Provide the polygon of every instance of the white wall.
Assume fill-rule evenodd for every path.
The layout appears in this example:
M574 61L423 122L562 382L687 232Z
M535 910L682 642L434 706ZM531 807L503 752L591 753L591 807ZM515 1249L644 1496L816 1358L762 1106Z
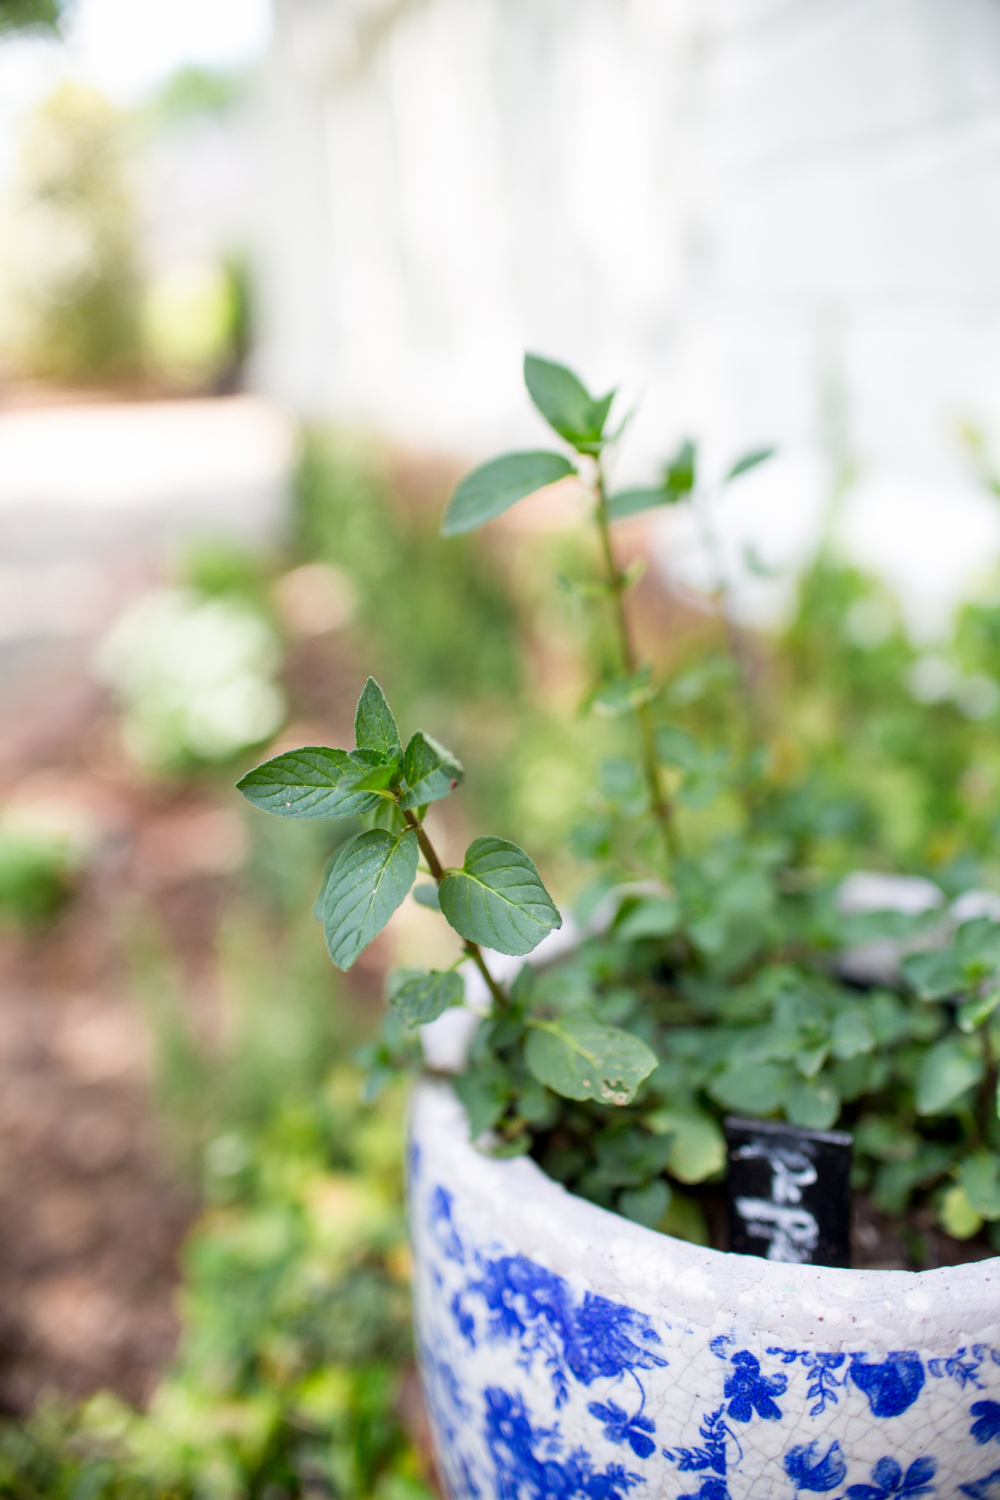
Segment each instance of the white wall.
M847 454L861 477L843 518L844 535L903 581L926 628L933 629L959 586L1000 543L996 506L975 488L955 429L966 418L1000 436L1000 0L278 0L270 75L273 205L269 220L262 386L298 408L362 420L403 439L478 455L496 444L539 437L519 384L518 361L525 346L574 362L595 386L621 381L643 399L633 441L636 465L692 430L720 457L763 440L778 442L784 458L733 498L771 556L790 558L805 547L828 495L831 458Z

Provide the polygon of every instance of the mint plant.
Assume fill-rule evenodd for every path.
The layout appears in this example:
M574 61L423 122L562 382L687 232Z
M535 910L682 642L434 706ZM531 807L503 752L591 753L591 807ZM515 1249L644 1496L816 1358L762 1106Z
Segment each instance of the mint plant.
M619 751L597 766L594 796L572 839L573 853L590 869L577 914L595 929L567 959L543 969L525 965L510 985L497 981L485 952L527 956L562 920L528 853L502 838L477 837L458 868L444 868L424 827L427 806L457 791L464 773L456 757L418 730L405 746L379 687L370 679L359 701L354 749L308 748L287 753L250 772L238 785L253 804L287 817L355 817L365 826L332 861L317 907L333 962L346 970L385 924L423 872L415 899L439 910L484 978L490 998L455 1086L468 1112L472 1136L496 1154L531 1152L549 1174L576 1192L648 1226L706 1239L697 1194L725 1173L724 1112L782 1119L809 1129L850 1128L855 1133L855 1183L888 1215L928 1207L952 1236L970 1238L1000 1219L1000 1122L996 1100L1000 1046L1000 924L984 917L960 924L935 910L919 917L844 914L836 899L838 869L823 866L831 840L844 850L844 824L813 776L791 772L760 695L746 640L734 617L713 518L718 492L770 457L768 448L738 456L715 486L703 483L696 446L686 440L648 487L615 490L610 463L628 420L609 425L616 392L596 397L565 367L528 355L524 371L528 394L563 446L502 456L479 467L457 485L440 528L447 538L474 531L542 487L571 478L592 521L594 572L568 586L605 626L610 643L584 709L617 725ZM662 683L637 650L627 599L638 572L620 567L613 536L617 521L662 506L691 508L716 571L713 599L721 626L719 651ZM418 1060L417 1029L464 999L455 965L446 972L403 970L390 977L388 1015L369 1057L374 1083L394 1067ZM908 955L893 982L860 989L840 978L839 955L876 937Z

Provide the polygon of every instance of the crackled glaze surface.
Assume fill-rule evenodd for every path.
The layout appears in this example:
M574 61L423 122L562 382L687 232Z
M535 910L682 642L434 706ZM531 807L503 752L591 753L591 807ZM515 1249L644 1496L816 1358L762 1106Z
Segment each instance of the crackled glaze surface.
M416 1321L424 1385L443 1474L455 1500L793 1500L798 1495L824 1494L832 1500L911 1500L931 1496L1000 1500L1000 1260L926 1273L836 1271L725 1255L652 1233L569 1195L529 1161L493 1162L469 1146L463 1114L447 1086L426 1083L417 1091L412 1122L410 1208L416 1259Z

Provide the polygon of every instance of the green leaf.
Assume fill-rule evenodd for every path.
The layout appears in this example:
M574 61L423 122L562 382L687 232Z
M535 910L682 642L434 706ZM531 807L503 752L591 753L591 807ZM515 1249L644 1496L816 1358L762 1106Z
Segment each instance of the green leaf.
M788 1068L774 1063L739 1060L730 1064L723 1073L711 1081L708 1091L727 1109L752 1115L768 1115L784 1103L792 1076Z
M614 396L614 391L599 400L594 399L575 375L565 367L527 353L524 360L524 379L531 399L543 417L559 435L583 452L593 452L600 444L606 419Z
M834 1056L840 1059L845 1059L872 1051L875 1045L875 1038L867 1019L860 1008L851 1008L843 1011L834 1019L831 1031L831 1046Z
M402 775L402 757L397 753L388 760L366 769L355 784L357 790L380 792L395 786Z
M711 1237L705 1215L700 1205L693 1199L675 1191L665 1214L657 1226L660 1233L706 1247L711 1246Z
M979 1150L964 1159L961 1165L959 1179L968 1200L975 1212L984 1220L993 1221L1000 1219L1000 1156L987 1150Z
M468 1115L470 1137L473 1141L495 1125L503 1113L512 1091L511 1079L507 1068L495 1058L491 1058L453 1078L453 1086Z
M957 1019L960 1030L968 1034L974 1031L986 1021L1000 1003L1000 989L996 989L982 996L973 996L960 1006L957 1013Z
M982 1226L983 1219L970 1201L963 1185L955 1184L946 1191L941 1200L938 1210L939 1221L946 1232L956 1239L968 1239L975 1235Z
M749 471L772 457L776 450L773 446L749 451L733 464L726 477L726 483Z
M1000 925L985 917L970 919L960 926L955 938L954 951L965 972L979 971L980 977L995 972L1000 965Z
M920 1141L916 1133L888 1116L864 1116L853 1128L856 1152L863 1152L883 1161L913 1161L917 1157Z
M903 977L921 1000L932 1001L952 996L963 988L963 980L960 968L953 953L949 950L942 952L938 951L913 954L906 958L902 965Z
M633 710L654 697L658 689L651 685L651 668L647 663L632 676L620 678L597 690L590 698L590 708L601 717L616 717Z
M562 920L528 855L514 843L491 836L477 839L467 849L462 869L448 872L439 887L440 908L451 926L462 936L497 952L520 956L533 950L546 934L562 925Z
M330 875L340 854L342 845L334 850L326 860L321 876L320 886L313 907L313 918L318 922L322 922L326 890Z
M386 759L402 754L402 747L396 723L380 688L373 678L369 677L363 690L357 706L355 721L356 742L359 750L373 752Z
M630 1102L640 1084L656 1067L657 1057L646 1044L631 1034L603 1024L589 1010L568 1011L554 1020L530 1019L528 1037L525 1046L525 1060L529 1069L540 1082L563 1097L580 1100L593 1099L606 1104L624 1105Z
M288 818L323 818L357 816L375 808L382 799L371 791L358 790L358 783L367 773L369 768L358 764L345 750L319 746L291 750L266 762L247 773L237 784L239 791L257 808Z
M661 725L656 731L656 747L658 759L665 764L675 766L686 772L695 772L702 769L708 757L696 738L685 729L676 725Z
M949 1037L939 1042L926 1053L917 1076L915 1094L917 1113L923 1115L933 1115L945 1112L970 1088L980 1081L984 1067L982 1057L970 1053L967 1043L955 1037Z
M663 938L673 935L680 925L681 916L679 904L674 900L661 897L643 898L631 905L622 919L615 922L615 936L624 941L633 941L643 938Z
M619 492L608 497L606 503L609 521L621 520L650 508L675 503L681 496L661 487L639 487Z
M837 1089L828 1079L802 1079L793 1083L788 1091L784 1106L786 1118L792 1123L802 1128L817 1130L827 1130L835 1123L840 1113L841 1101Z
M437 885L430 883L421 883L413 888L413 898L419 905L432 910L441 911Z
M451 970L428 972L403 968L390 977L388 991L391 1004L398 1009L410 1026L424 1025L436 1019L448 1009L464 1002L464 985L458 974Z
M619 1194L617 1202L618 1211L625 1217L650 1229L655 1229L670 1205L671 1195L669 1186L661 1180L655 1180L644 1187L637 1189L627 1189Z
M696 467L696 445L688 439L682 443L675 456L666 467L664 478L664 486L674 500L679 500L691 492L695 485Z
M547 451L530 451L505 455L476 468L460 482L449 501L441 527L441 535L448 537L467 533L498 517L521 499L576 472L574 466L562 455Z
M642 1187L650 1178L658 1176L664 1171L670 1154L670 1139L635 1128L627 1128L620 1131L606 1132L596 1138L595 1153L600 1174L604 1181L614 1186L627 1187Z
M408 893L415 877L418 859L418 839L411 829L397 836L378 828L361 834L344 846L330 874L324 900L323 922L328 950L335 965L342 970L349 969L360 953L382 929Z
M872 1192L873 1204L879 1212L898 1216L904 1211L914 1188L928 1186L949 1169L953 1154L944 1148L924 1143L920 1147L916 1160L899 1160L883 1163L878 1170Z
M814 1078L822 1069L829 1055L829 1045L825 1042L812 1047L800 1048L795 1053L795 1065L800 1074L807 1079Z
M403 809L412 809L446 797L460 784L464 777L464 770L458 759L428 735L418 731L411 739L406 750L403 768L408 790L400 797L399 805Z
M374 810L363 815L361 821L366 830L381 828L393 834L403 833L408 826L395 800L391 797L383 794L380 798L378 805Z
M723 1169L726 1159L726 1143L722 1132L714 1119L703 1111L665 1108L646 1116L648 1128L672 1136L668 1167L670 1173L679 1181L690 1184L700 1182Z

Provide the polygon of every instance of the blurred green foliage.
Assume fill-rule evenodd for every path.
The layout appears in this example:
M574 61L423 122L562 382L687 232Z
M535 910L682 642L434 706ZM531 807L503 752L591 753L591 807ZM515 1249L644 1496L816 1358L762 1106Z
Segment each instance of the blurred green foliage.
M27 929L43 926L57 914L69 897L77 864L69 840L54 834L5 820L0 822L0 920Z
M668 1165L674 1196L655 1221L668 1232L704 1240L696 1186L722 1167L715 1106L770 1109L781 1089L804 1121L846 1104L858 1138L858 1180L887 1212L900 1213L912 1193L929 1194L953 1232L978 1230L976 1169L1000 1150L994 1137L961 1161L963 1121L913 1110L926 1057L952 1068L973 1056L939 999L875 990L859 1025L857 995L801 963L801 945L827 957L844 935L819 887L860 866L931 875L950 896L978 883L1000 890L995 852L1000 784L1000 707L988 688L998 674L1000 598L985 594L959 611L951 638L929 652L910 642L885 586L825 548L801 580L792 621L760 650L760 711L768 726L769 754L753 756L722 632L710 624L665 647L660 752L685 842L677 877L694 964L680 950L675 906L637 890L618 903L612 931L539 981L538 1001L554 1015L585 1002L607 1022L655 1042L658 1025L672 1037L645 1097L591 1148L593 1115L568 1102L557 1123L540 1085L532 1096L545 1168L598 1201L650 1216L641 1184ZM421 1500L429 1477L399 1414L411 1361L401 1189L402 1095L395 1084L372 1107L359 1104L359 1075L344 1059L367 1029L337 987L309 912L324 862L345 824L284 824L248 812L254 853L241 898L219 931L226 1044L213 1054L192 1039L172 963L148 934L135 944L137 981L156 1037L156 1093L180 1169L195 1172L206 1206L185 1251L182 1348L147 1412L139 1415L104 1395L75 1408L44 1404L28 1421L0 1426L0 1494L23 1497L353 1497ZM306 434L296 484L292 563L328 562L348 575L358 601L348 632L407 723L454 724L477 773L465 796L493 805L502 828L547 855L565 894L591 874L578 908L587 920L615 883L639 873L643 842L629 831L645 798L621 718L574 715L591 664L604 671L611 653L584 584L592 554L567 540L523 547L516 570L471 538L439 542L436 505L413 500L380 455L361 443L317 429ZM205 601L239 601L271 623L270 568L226 545L202 544L183 563L183 581ZM0 843L0 905L45 914L44 884ZM719 1067L727 1047L753 1029L758 1043L739 1066ZM554 602L544 594L557 570L571 578ZM561 843L573 823L572 864Z
M313 923L298 910L286 926L282 914L303 888L316 886L326 851L323 836L273 848L258 844L243 905L231 911L218 940L225 1040L212 1052L196 1039L184 1008L182 978L166 945L148 928L134 934L131 966L155 1038L155 1090L179 1169L196 1175L205 1206L184 1251L181 1342L174 1364L141 1414L105 1392L75 1408L55 1400L43 1402L27 1421L0 1424L0 1496L141 1500L272 1500L309 1495L358 1500L428 1500L426 1465L402 1422L401 1409L413 1379L408 1288L409 1265L403 1204L403 1090L397 1082L373 1107L360 1105L360 1075L347 1059L364 1031L363 1021L338 994Z
M1000 884L1000 867L995 852L1000 823L1000 596L991 586L959 609L949 638L921 651L905 633L896 601L879 580L825 548L800 581L796 613L777 647L776 675L782 744L792 763L814 786L822 783L842 811L839 861L931 874L948 884L948 870L956 861L985 863L980 877Z
M380 456L353 439L319 430L305 432L295 489L295 543L306 558L324 560L345 569L356 585L360 599L356 630L366 649L366 669L374 672L407 718L419 705L425 717L434 706L461 704L471 718L481 705L501 697L508 712L516 703L522 679L519 633L509 590L481 547L467 539L444 547L438 536L438 495L427 505L399 502Z
M33 110L23 128L17 176L6 205L3 259L5 278L5 340L17 366L30 375L70 383L132 379L142 370L141 275L138 228L130 181L130 153L126 119L94 90L67 80Z
M0 0L0 37L6 32L22 30L37 30L53 32L57 30L61 12L63 7L59 0Z
M381 1500L425 1500L429 1492L422 1459L402 1426L398 1405L411 1372L407 1256L401 1185L402 1098L398 1090L365 1111L358 1107L358 1075L342 1064L329 1071L322 1088L296 1100L273 1101L268 1121L252 1129L227 1129L210 1139L204 1153L205 1189L210 1203L187 1244L181 1307L185 1330L176 1362L142 1414L104 1393L77 1408L44 1402L28 1421L0 1425L0 1494L15 1497L189 1497L193 1500L275 1500L279 1496L377 1497Z

